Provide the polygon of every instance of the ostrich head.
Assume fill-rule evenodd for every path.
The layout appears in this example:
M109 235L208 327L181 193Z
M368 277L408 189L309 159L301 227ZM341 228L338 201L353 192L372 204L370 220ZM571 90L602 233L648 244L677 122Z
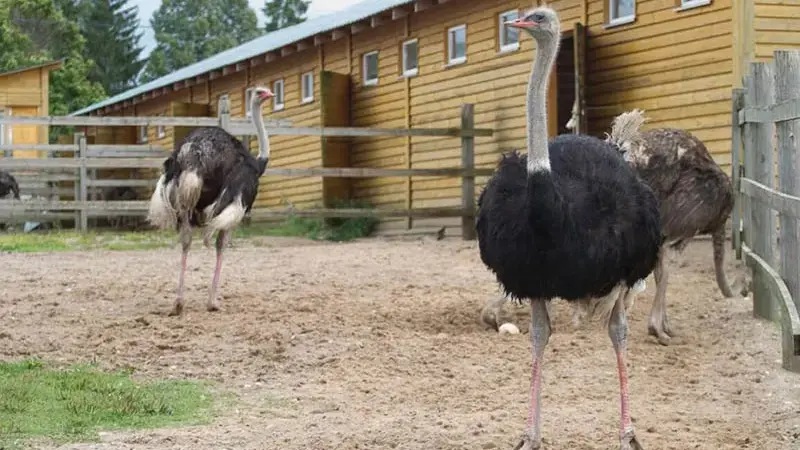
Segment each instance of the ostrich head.
M274 97L274 93L268 88L260 86L254 87L254 99L257 99L259 105L265 101L269 99Z
M546 7L539 7L529 11L525 15L514 20L505 22L504 25L524 30L530 34L536 41L557 39L560 33L560 22L557 14L553 9Z

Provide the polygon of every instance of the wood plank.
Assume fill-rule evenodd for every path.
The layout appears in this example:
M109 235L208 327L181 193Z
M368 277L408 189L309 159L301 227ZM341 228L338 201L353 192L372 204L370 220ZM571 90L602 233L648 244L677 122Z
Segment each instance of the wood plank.
M774 210L796 218L800 218L800 197L787 194L777 191L763 184L746 177L741 177L741 183L740 192L758 202Z
M744 89L734 89L732 97L732 120L731 125L732 143L731 147L732 157L732 169L731 178L734 189L737 194L734 197L734 206L732 212L732 247L736 251L737 259L741 259L741 230L742 226L741 217L742 213L741 209L742 205L740 192L741 176L740 170L744 167L740 164L742 156L742 128L736 119L740 110L744 103Z
M207 127L218 126L220 121L216 118L202 117L137 116L38 116L5 116L0 119L0 123L19 124L77 126L174 126ZM286 127L291 126L291 121L284 119L278 120L264 118L264 124L268 127ZM250 119L237 118L231 120L231 125L255 127Z
M740 124L749 123L774 123L800 119L800 99L795 98L784 100L767 106L759 107L748 107L741 111L738 119Z
M462 203L461 207L465 214L462 217L462 240L475 240L477 237L475 226L475 215L476 211L475 192L475 181L474 176L466 176L461 179L462 193L461 191ZM474 137L462 137L461 142L461 165L463 169L468 170L474 169ZM474 104L466 104L462 106L461 119L461 130L468 130L474 128Z
M748 266L753 270L753 283L763 295L769 296L768 304L775 305L778 310L778 318L781 325L782 347L782 368L800 374L800 316L788 290L780 275L765 261L744 244L742 248Z
M402 218L409 217L415 218L436 217L460 217L464 214L460 207L453 207L449 208L436 208L414 209L409 210L403 209L362 209L358 208L350 209L341 208L321 209L305 209L257 210L252 212L251 216L254 221L258 220L287 217L291 216L300 217L328 218L333 217L345 218L350 217Z
M796 139L800 136L800 96L800 51L775 51L775 100L779 102L797 98L798 114L796 120L780 122L776 124L776 129L779 157L779 184L781 193L800 198L800 140ZM800 310L800 240L797 216L780 214L780 258L781 268L780 273L794 301L796 308Z

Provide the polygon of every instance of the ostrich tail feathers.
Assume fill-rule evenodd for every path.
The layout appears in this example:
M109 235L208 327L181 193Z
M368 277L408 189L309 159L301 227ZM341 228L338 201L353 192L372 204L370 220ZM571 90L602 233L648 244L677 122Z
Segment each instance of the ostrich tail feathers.
M645 123L647 119L642 110L638 109L625 112L617 116L613 119L610 135L607 135L606 141L618 147L622 152L626 152L630 151L632 146L641 142L641 126Z
M175 228L177 221L177 212L170 199L174 186L173 182L165 183L166 176L162 175L158 181L155 190L152 195L150 200L147 221L154 226L163 229Z
M177 189L177 204L178 208L181 212L186 213L193 210L195 206L198 202L202 193L203 181L196 171L185 171L180 174Z

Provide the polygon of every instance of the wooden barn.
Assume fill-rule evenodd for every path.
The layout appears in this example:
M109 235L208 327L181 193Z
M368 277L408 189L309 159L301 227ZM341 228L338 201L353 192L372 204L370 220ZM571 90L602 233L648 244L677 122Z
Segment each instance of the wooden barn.
M0 73L0 116L49 116L49 75L51 71L59 69L62 65L62 61L52 61ZM48 144L48 131L47 125L14 125L0 124L0 145L23 144ZM41 156L35 151L13 151L7 150L2 153L4 157L35 158Z
M290 119L295 126L418 127L459 127L459 106L464 103L475 103L475 126L494 129L493 137L476 138L475 161L478 167L493 167L501 150L524 147L525 91L534 49L533 40L501 25L532 6L530 1L494 0L368 0L335 14L319 18L266 35L76 112L72 115L215 115L219 96L228 96L234 116L246 116L248 88L258 84L269 85L278 95L264 111L265 117ZM769 57L775 48L800 48L800 2L771 0L553 0L548 2L562 17L563 41L551 88L550 134L563 133L574 113L580 131L603 135L615 115L632 108L644 108L650 118L647 127L668 126L686 128L705 141L723 167L730 164L731 89L741 85L741 76L748 62ZM272 167L317 167L342 165L382 168L442 168L460 166L459 139L423 137L330 139L315 137L274 136ZM461 203L459 178L368 178L345 180L341 189L329 190L321 178L265 177L256 207L310 207L325 204L334 191L379 207L410 208L457 206ZM150 142L171 147L176 137L171 129L157 128L108 139L114 143ZM460 226L460 220L419 219L384 223L384 227Z

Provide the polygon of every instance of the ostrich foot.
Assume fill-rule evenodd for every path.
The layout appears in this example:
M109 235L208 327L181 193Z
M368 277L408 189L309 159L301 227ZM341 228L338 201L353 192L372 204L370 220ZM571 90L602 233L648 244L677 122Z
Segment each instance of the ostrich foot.
M173 307L173 308L168 315L169 316L180 316L183 312L183 304L182 300L178 300L180 301L176 301Z
M636 438L633 429L624 433L621 438L620 450L643 450L643 448Z
M533 435L532 433L525 433L521 438L520 442L514 447L514 450L541 450L541 438Z
M666 346L670 345L672 338L676 336L668 320L666 313L660 314L662 315L655 314L651 316L648 327L648 334L656 337L657 341L662 345Z
M213 300L209 300L206 307L208 312L212 312L219 311L220 309L219 302L215 299Z

